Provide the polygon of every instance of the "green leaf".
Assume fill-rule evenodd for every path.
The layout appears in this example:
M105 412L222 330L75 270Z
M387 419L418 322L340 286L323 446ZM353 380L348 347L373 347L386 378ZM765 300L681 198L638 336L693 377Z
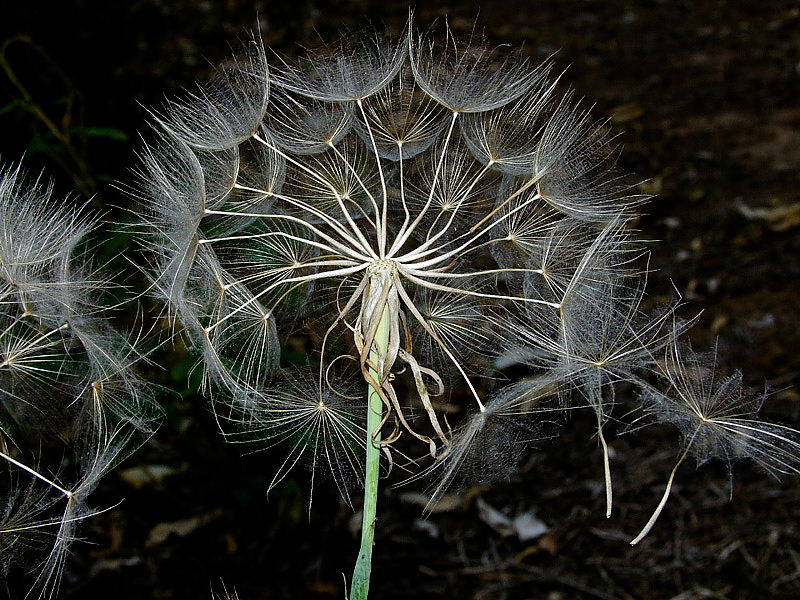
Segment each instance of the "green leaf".
M110 127L86 127L84 131L87 136L92 137L104 138L116 141L125 142L129 140L127 133L122 130Z
M19 107L19 103L17 100L13 100L0 108L0 115L6 114Z
M28 152L32 154L43 153L51 153L63 156L64 154L64 149L62 145L55 141L51 142L47 139L53 139L52 136L45 135L44 137L37 137L32 140L31 141L28 146Z

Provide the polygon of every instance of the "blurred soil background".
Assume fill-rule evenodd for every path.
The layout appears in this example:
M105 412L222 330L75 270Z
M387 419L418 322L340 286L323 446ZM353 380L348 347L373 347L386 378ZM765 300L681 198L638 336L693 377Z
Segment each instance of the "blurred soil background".
M456 33L483 30L491 43L521 46L536 60L553 56L558 69L569 67L562 81L587 98L597 118L608 118L624 149L619 166L642 179L641 190L656 195L637 225L652 247L649 304L664 302L681 290L687 316L705 310L690 335L696 349L717 348L722 370L742 369L748 384L772 389L763 414L772 420L800 425L800 24L797 2L775 0L511 1L417 4L416 22L421 28L446 15ZM731 478L725 465L681 469L668 506L650 536L636 549L627 545L657 504L676 457L676 431L656 428L613 438L616 505L612 519L605 520L601 462L590 415L574 415L557 438L530 456L517 476L490 489L472 488L446 497L427 520L422 518L425 485L394 488L387 484L380 499L371 596L377 600L407 598L589 600L800 599L800 481L776 481L749 464L737 465ZM282 456L274 451L244 456L242 448L224 444L204 401L184 386L191 359L178 352L162 356L155 378L175 392L163 395L165 426L130 460L108 477L91 499L96 507L114 507L85 523L67 563L59 598L170 599L207 598L224 583L243 600L344 598L343 573L349 575L357 550L357 514L340 500L333 485L318 484L308 513L309 475L298 469L267 496L266 489ZM265 44L288 56L370 22L397 35L408 17L405 4L345 0L85 2L5 2L0 9L0 41L4 41L0 79L0 156L4 162L24 159L30 171L46 170L60 194L77 188L73 202L90 202L114 217L130 203L114 182L129 183L141 134L147 139L147 109L208 74L257 23ZM5 593L21 599L25 573L10 572Z

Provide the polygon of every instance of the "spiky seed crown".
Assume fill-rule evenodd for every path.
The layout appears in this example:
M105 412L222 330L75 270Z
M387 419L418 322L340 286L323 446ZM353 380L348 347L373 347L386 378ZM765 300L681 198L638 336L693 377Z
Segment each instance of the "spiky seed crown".
M137 430L151 432L157 415L149 387L130 370L140 358L135 341L114 330L108 322L108 311L98 298L112 283L91 266L84 252L84 237L96 225L86 212L70 207L71 202L53 200L51 185L27 178L19 166L0 167L0 461L12 482L0 518L0 546L4 567L14 560L24 560L30 547L46 547L46 559L42 563L34 588L43 598L56 593L67 547L74 538L78 522L94 513L85 503L101 477L131 451L130 436ZM36 455L58 438L71 438L78 471L73 482L67 483L54 473L59 470Z
M429 417L430 433L412 428L390 382L379 382L395 435L404 430L435 447L431 433L444 453L451 441L429 398L459 378L470 387L473 407L484 408L473 378L489 373L493 354L513 344L509 323L540 308L555 319L577 282L568 283L575 273L563 272L563 288L546 298L530 291L552 281L551 260L577 264L613 253L626 237L621 224L641 198L606 178L589 187L585 181L603 174L608 153L599 129L571 98L557 98L549 64L534 66L525 58L446 39L444 45L409 31L396 43L372 36L332 54L317 54L270 70L258 39L248 43L244 58L222 71L216 82L168 105L157 117L162 142L144 151L144 202L154 234L151 247L160 256L155 286L168 300L171 313L191 331L203 353L208 383L220 384L239 409L270 404L277 378L282 324L313 323L322 337L320 373L343 355L356 356L365 374L377 315L390 304L392 337L386 372L406 369ZM547 245L556 231L569 257ZM379 283L375 277L376 265L391 265ZM338 346L328 340L338 329L346 334Z
M607 133L570 94L558 95L549 63L536 66L519 53L504 53L477 43L417 34L410 26L397 42L373 35L270 68L259 39L250 41L242 58L221 72L217 80L156 112L159 140L143 152L141 203L156 260L154 287L167 302L170 317L186 329L204 359L206 390L219 393L228 409L224 422L238 420L248 439L287 440L295 463L305 454L339 480L345 469L360 477L360 461L347 442L362 433L367 400L339 391L337 371L353 364L384 403L383 444L389 446L403 433L426 443L442 476L436 497L491 431L491 448L498 448L498 425L545 412L589 408L595 415L603 453L609 515L612 501L609 451L602 432L614 401L614 384L622 379L645 388L665 348L673 348L687 324L675 324L672 306L649 318L640 311L647 276L628 224L643 198L613 172L614 150ZM280 368L281 340L299 328L315 342L316 383L285 392L293 375ZM536 376L503 389L493 376L498 364L526 364ZM473 416L453 431L443 416L439 400L448 396ZM348 396L346 418L331 398ZM389 324L382 343L376 343L377 331Z

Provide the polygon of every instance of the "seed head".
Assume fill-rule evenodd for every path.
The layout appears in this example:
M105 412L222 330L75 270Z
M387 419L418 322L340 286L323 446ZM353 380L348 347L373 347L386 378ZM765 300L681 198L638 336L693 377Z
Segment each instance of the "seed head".
M70 207L74 200L54 200L49 185L26 177L19 166L0 167L0 461L11 483L0 514L0 536L4 565L27 558L41 564L32 592L48 598L57 592L67 550L75 538L78 522L96 513L86 502L102 476L132 451L132 436L137 430L151 433L157 416L150 387L132 373L132 365L141 359L136 339L120 334L109 323L110 310L100 302L100 294L111 290L111 281L90 264L84 237L97 224L85 211ZM66 438L72 440L77 473L74 479L53 474L46 465L47 449ZM27 556L30 549L45 553L44 560Z
M538 66L521 54L488 47L483 40L419 34L410 24L397 41L371 34L350 39L297 61L281 60L269 67L256 40L247 45L245 60L233 62L213 91L170 102L159 118L160 131L153 146L144 151L140 197L154 257L153 285L204 358L207 389L218 394L217 409L225 409L224 425L238 424L231 437L271 445L280 438L294 445L279 474L306 457L338 479L357 462L353 447L367 411L366 394L342 393L343 379L329 376L343 365L356 365L355 377L375 390L383 405L381 425L366 435L391 455L401 434L421 441L433 457L434 499L480 458L497 463L504 447L511 455L535 439L547 413L590 409L602 448L608 515L612 508L611 453L603 432L612 415L620 381L649 390L661 352L674 346L687 325L672 327L674 306L651 315L642 309L648 265L629 223L644 199L616 173L613 139L571 93L560 94L550 61ZM747 426L755 439L765 441L772 429L727 421L714 440L704 420L690 445L704 456L734 453L732 427L740 441ZM307 361L317 377L297 388L281 360L281 346L290 334L300 333L315 346ZM505 382L498 368L519 362L531 372L522 382ZM688 406L660 412L666 421L695 415ZM465 420L452 428L444 412L454 404ZM339 412L333 397L348 397L346 413ZM654 394L650 405L666 404Z

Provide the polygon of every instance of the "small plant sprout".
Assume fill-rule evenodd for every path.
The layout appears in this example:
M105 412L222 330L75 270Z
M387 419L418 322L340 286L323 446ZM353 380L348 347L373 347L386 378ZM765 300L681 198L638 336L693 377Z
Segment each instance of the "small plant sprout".
M705 457L770 451L770 467L794 461L793 431L705 413L709 400L688 389L682 358L672 354L665 371L658 360L686 326L672 327L674 306L649 316L641 308L648 266L629 223L644 198L613 171L615 149L605 131L571 95L558 95L550 62L538 66L519 53L486 46L483 41L416 33L410 25L397 41L369 33L296 61L280 60L270 67L260 39L248 40L240 57L221 67L215 79L154 111L156 137L142 152L137 195L148 231L145 240L154 292L163 299L167 317L188 336L204 363L203 385L230 440L287 448L273 486L297 463L304 463L333 479L348 499L353 481L364 491L362 538L349 596L354 600L368 597L380 469L402 457L396 443L402 436L416 440L429 456L434 500L480 461L512 456L548 434L541 430L560 412L587 409L596 419L599 470L605 474L607 515L612 511L611 459L604 431L616 401L614 391L621 380L650 390L656 371L666 376L674 392L648 393L648 409L690 434L684 449ZM304 366L287 366L280 347L292 334L314 345ZM450 426L443 401L460 406L465 422ZM528 374L512 382L499 371L510 364L523 365Z
M11 563L37 559L31 553L44 551L45 557L31 593L46 598L57 593L68 545L75 538L78 522L98 512L86 503L101 478L130 452L135 431L151 432L156 415L149 388L130 371L140 358L134 341L113 330L100 297L115 286L88 263L86 237L97 223L85 212L52 198L51 188L40 180L27 180L19 165L0 168L0 461L4 466L3 505L0 514L0 561L5 570ZM75 456L68 456L66 474L46 468L37 453L47 456L57 439L69 441Z

